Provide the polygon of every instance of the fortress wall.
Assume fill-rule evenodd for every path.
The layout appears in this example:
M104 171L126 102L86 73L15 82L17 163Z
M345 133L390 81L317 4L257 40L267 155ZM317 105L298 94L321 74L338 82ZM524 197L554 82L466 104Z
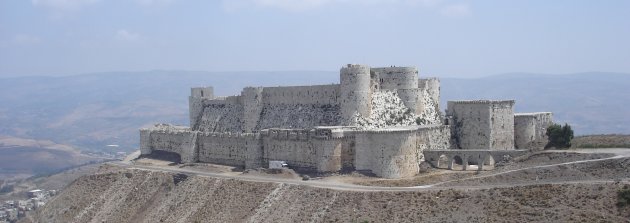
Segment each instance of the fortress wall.
M345 137L341 142L342 143L341 148L341 157L340 155L341 170L354 170L355 168L355 164L354 166L356 152L355 151L355 144L356 146L354 134Z
M540 150L544 149L545 145L547 144L548 138L546 135L546 130L553 122L552 117L552 113L548 112L543 112L539 113L518 113L514 115L514 137L515 147L518 149L523 149Z
M316 170L318 161L316 151L309 139L309 134L307 130L285 130L271 129L261 132L263 154L262 155L262 167L268 167L269 160L270 161L278 160L285 161L291 166L299 169Z
M340 106L338 102L339 94L339 85L320 85L318 86L278 87L264 88L262 92L262 107L258 106L249 106L245 103L246 114L251 114L246 116L245 123L248 123L246 130L255 124L251 131L272 128L311 128L315 126L334 126L340 124ZM256 114L260 115L256 118Z
M417 145L417 134L415 130L403 130L401 131L359 131L355 133L356 147L355 168L358 170L369 170L377 176L387 178L397 178L413 176L418 173L419 167L419 161Z
M424 90L426 93L425 97L426 97L433 102L432 104L434 105L432 109L439 112L441 111L439 106L440 104L440 91L441 89L440 84L440 80L437 78L427 78L425 79L419 79L418 82L418 88Z
M255 140L255 135L251 134L243 134L209 133L200 133L199 142L199 161L202 162L213 163L225 165L239 166L244 167L247 155L247 144Z
M263 103L266 105L280 105L278 104L287 105L331 105L338 104L339 92L339 84L334 84L332 85L299 86L285 87L265 87L263 91Z
M191 88L191 94L189 97L189 117L190 125L194 130L198 125L203 110L203 106L202 99L214 99L214 91L213 87L197 87L195 88Z
M518 149L528 149L532 146L531 144L535 139L536 130L534 116L520 116L517 114L515 114L514 122L515 146Z
M243 132L243 122L244 110L241 96L231 96L227 97L223 97L211 100L203 100L203 111L198 125L192 129L207 132Z
M156 130L150 130L150 144L151 150L157 150L176 153L180 155L181 162L186 163L191 163L198 162L197 134L195 131L181 131L177 132Z
M181 148L184 143L184 140L187 138L188 134L182 133L176 133L164 132L152 131L150 135L151 135L151 146L152 150L159 150L169 152L173 152L181 155L182 151Z
M490 142L489 140L491 136L490 121L490 110L488 104L479 103L475 104L457 103L449 100L448 104L447 115L452 116L453 123L448 123L454 126L452 134L456 143L455 149L480 150L486 150L491 148Z
M399 97L402 101L405 106L411 110L413 114L421 115L424 111L424 104L423 95L424 93L422 89L401 89L397 91Z
M190 96L189 99L189 120L190 124L189 126L193 129L198 129L203 111L203 100L202 98Z
M142 128L144 129L140 129L140 143L139 148L141 152L141 155L147 155L152 153L152 148L151 133L150 129Z
M451 145L450 141L451 139L451 131L449 126L441 125L433 125L431 126L424 126L418 129L417 134L417 145L418 157L421 157L421 160L424 160L423 153L424 150L445 150L450 149Z
M337 126L341 124L340 119L340 105L274 105L264 106L261 112L261 116L255 129L259 130L271 128L294 128L305 129L317 126Z
M454 148L458 149L479 150L507 150L514 149L514 128L513 107L514 101L494 101L481 100L477 101L448 101L447 115L452 116L453 123L448 123L454 126L452 135L456 144Z
M335 138L325 139L319 138L321 139L314 139L312 143L313 146L316 151L317 163L317 172L336 172L341 170L342 168L341 158L343 142L343 138Z
M245 139L246 154L245 157L245 168L250 169L266 167L268 166L262 163L263 155L263 147L262 142L260 135L258 133L246 138Z
M418 69L415 67L386 67L382 68L372 68L371 71L374 75L379 81L380 88L385 90L408 89L414 89L418 87Z
M513 109L514 101L502 101L500 102L496 102L492 104L490 113L491 125L491 149L496 150L512 150L515 148L514 143L514 113Z
M243 130L246 132L254 132L261 117L263 109L263 87L248 87L244 88L241 94L242 98L243 110Z

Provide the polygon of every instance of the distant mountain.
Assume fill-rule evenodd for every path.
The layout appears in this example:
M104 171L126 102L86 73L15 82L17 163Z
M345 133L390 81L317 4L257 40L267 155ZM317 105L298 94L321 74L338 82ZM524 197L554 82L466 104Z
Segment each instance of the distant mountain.
M0 79L0 134L24 138L49 139L59 143L75 145L83 149L98 150L118 150L127 151L135 148L138 143L138 128L158 122L180 124L184 125L188 123L188 97L190 93L190 87L214 85L217 95L238 95L244 86L266 86L328 84L337 82L338 75L333 72L302 71L288 72L230 72L222 73L171 71L151 71L149 72L127 72L101 73L63 77L25 77ZM110 147L106 145L120 145L120 147Z
M151 71L147 72L124 72L102 73L63 77L28 77L0 79L0 134L25 138L48 139L60 143L75 145L87 150L115 150L130 151L138 145L138 128L160 122L186 125L188 121L187 97L190 93L190 87L213 85L217 95L237 95L244 86L308 85L338 83L338 73L326 71L246 72L221 72ZM630 74L598 73L582 73L566 75L519 74L508 74L475 79L464 79L442 78L442 110L447 100L471 99L517 99L516 112L553 111L557 121L572 123L578 135L601 133L630 133L630 106L625 102L630 101ZM110 147L106 145L120 145L120 147Z

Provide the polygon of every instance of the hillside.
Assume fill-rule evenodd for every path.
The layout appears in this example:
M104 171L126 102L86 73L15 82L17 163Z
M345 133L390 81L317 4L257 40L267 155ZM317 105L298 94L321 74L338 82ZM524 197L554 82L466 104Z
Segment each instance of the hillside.
M114 72L62 77L28 77L0 79L0 134L24 138L47 139L62 144L74 145L82 149L113 152L134 150L138 142L138 128L160 122L188 125L187 97L192 86L214 85L217 95L237 95L244 86L267 86L328 84L338 82L338 72L297 71L291 72L229 72L219 73L176 71L151 71L147 72ZM630 101L630 75L609 73L584 73L565 75L513 74L474 79L442 78L442 103L447 100L470 99L517 99L516 112L553 111L557 121L572 123L577 135L619 133L630 134L630 105L622 102ZM120 145L120 147L110 147L106 145Z
M0 136L0 178L5 180L25 178L35 175L50 174L63 169L88 163L102 162L102 158L93 157L83 154L78 150L70 146L57 144L46 140L37 140Z
M97 174L81 177L55 197L46 206L22 222L218 222L418 222L500 222L508 220L514 222L590 222L601 221L624 222L630 213L630 209L615 207L617 193L625 184L618 183L568 184L549 184L488 188L436 189L416 191L358 191L326 189L294 184L254 182L234 179L225 179L168 173L159 171L134 170L111 167Z

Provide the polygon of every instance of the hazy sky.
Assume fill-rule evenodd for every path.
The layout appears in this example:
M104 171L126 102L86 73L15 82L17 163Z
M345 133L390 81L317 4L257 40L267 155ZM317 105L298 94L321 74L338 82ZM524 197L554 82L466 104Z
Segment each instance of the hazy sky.
M565 73L593 71L630 72L630 0L493 0L269 0L0 0L0 77L31 75L65 75L106 71L140 71L157 69L219 71L337 70L345 63L361 63L375 66L404 65L419 66L421 75L471 77L513 72Z

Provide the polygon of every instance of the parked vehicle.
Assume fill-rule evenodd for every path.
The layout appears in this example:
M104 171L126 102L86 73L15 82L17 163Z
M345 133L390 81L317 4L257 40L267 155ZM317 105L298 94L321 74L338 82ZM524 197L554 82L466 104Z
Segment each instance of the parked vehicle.
M282 169L289 168L289 165L285 162L287 161L269 161L269 169Z

